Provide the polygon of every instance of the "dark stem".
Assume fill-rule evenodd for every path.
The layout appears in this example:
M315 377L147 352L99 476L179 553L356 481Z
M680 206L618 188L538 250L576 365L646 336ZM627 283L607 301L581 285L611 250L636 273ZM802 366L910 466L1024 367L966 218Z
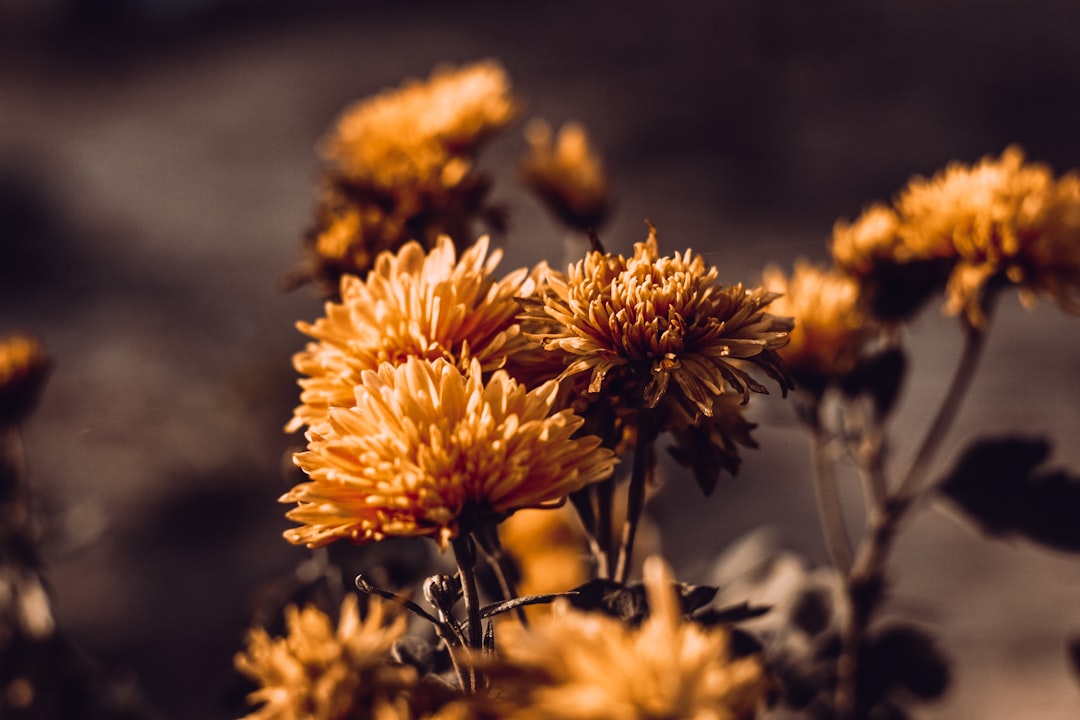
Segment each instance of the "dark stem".
M614 580L619 583L626 583L636 535L643 509L647 485L650 481L655 464L654 445L658 432L653 411L644 409L639 412L631 480L628 490L626 517L624 524Z
M502 595L501 600L510 601L518 596L518 590L513 580L507 573L505 568L506 556L504 552L495 526L489 526L476 533L476 544L484 555L494 574ZM522 606L514 606L516 616L523 626L528 626L528 620L527 615Z
M613 531L613 518L616 478L614 472L610 477L592 486L591 489L595 492L597 512L597 522L596 539L599 544L599 553L597 557L597 577L603 579L611 578L611 569L614 564Z
M470 649L477 652L482 650L483 637L480 614L480 605L475 570L476 554L473 540L470 534L463 534L453 539L452 543L458 568L462 589L466 618L467 644ZM465 692L472 693L479 689L480 679L475 669L469 668L470 683Z
M569 499L583 525L593 562L596 576L600 578L609 578L610 568L607 548L600 542L595 505L595 483L570 494Z
M885 565L900 528L910 509L917 504L933 459L956 416L969 388L986 343L986 329L975 327L964 321L965 344L949 388L931 424L925 434L909 469L894 492L885 499L869 519L867 536L862 541L848 577L847 586L851 615L842 635L842 648L837 670L836 715L840 720L854 718L858 707L857 680L859 657L867 629L882 598L885 584ZM993 296L989 294L984 300L984 317L989 325Z

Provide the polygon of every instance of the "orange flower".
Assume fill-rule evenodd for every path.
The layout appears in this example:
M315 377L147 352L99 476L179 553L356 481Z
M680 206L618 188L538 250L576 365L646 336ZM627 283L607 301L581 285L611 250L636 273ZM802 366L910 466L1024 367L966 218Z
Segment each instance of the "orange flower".
M569 493L611 474L616 459L594 436L573 437L583 421L568 409L549 415L558 389L554 380L528 392L502 370L483 383L479 361L474 360L467 375L442 358L432 361L410 357L402 366L382 365L378 372L366 371L356 389L356 408L333 408L327 421L309 430L309 451L295 455L295 462L312 478L280 498L299 505L287 515L304 525L285 533L290 542L316 547L344 537L357 542L377 541L387 536L431 536L443 547L458 534L501 519L519 509L559 505Z

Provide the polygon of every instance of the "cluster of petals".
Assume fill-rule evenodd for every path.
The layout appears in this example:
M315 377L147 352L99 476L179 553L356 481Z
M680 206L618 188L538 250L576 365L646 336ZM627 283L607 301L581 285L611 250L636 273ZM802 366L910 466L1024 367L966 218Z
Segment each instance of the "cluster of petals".
M609 183L600 157L591 146L583 126L575 122L566 122L555 137L551 127L546 121L537 119L530 122L525 132L530 151L522 161L521 170L525 182L567 226L586 231L594 229L605 219L610 205Z
M1013 145L997 157L986 157L973 165L953 163L930 178L914 177L890 207L875 204L854 224L839 223L834 231L832 252L838 266L864 280L883 262L899 265L935 260L949 263L945 309L952 314L962 313L970 324L977 327L985 323L984 308L987 291L1000 283L1019 286L1025 300L1036 294L1045 294L1067 311L1080 312L1080 176L1073 172L1057 178L1046 164L1027 162L1022 151Z
M479 143L508 124L517 112L516 104L511 94L509 77L499 63L489 60L456 68L449 66L436 67L427 81L414 80L359 102L345 110L332 132L323 142L323 154L343 175L376 188L391 190L410 184L434 183L452 187L470 171L470 155Z
M327 615L311 604L301 609L290 605L285 612L286 633L285 637L273 637L261 627L248 632L246 649L235 657L236 668L259 686L247 696L250 704L261 705L244 720L336 720L362 715L360 711L382 703L390 704L388 697L415 681L415 670L389 663L389 651L406 630L406 616L392 613L377 600L371 600L365 617L361 620L356 595L350 594L344 599L336 628Z
M651 228L647 241L635 244L632 258L595 251L568 268L568 274L548 272L543 299L530 304L522 318L527 336L541 342L545 348L564 352L572 358L561 377L590 372L588 392L598 394L613 371L629 376L639 387L641 404L654 409L668 394L676 394L678 402L705 416L711 416L715 397L732 388L747 400L750 392L766 392L765 387L756 381L738 364L743 361L759 366L785 390L791 385L776 351L787 343L792 321L764 311L777 296L763 288L747 289L741 284L724 286L717 282L718 271L690 252L659 257L655 229Z
M789 336L789 343L779 351L789 369L797 376L812 376L817 377L843 375L853 369L863 346L868 339L873 326L860 304L860 286L854 278L836 270L828 270L798 261L790 278L780 268L770 267L765 270L763 280L766 287L779 295L770 308L775 312L796 318L796 323Z
M388 536L430 536L444 547L457 535L497 521L522 508L557 506L572 492L611 475L616 459L594 436L574 437L584 421L570 410L551 412L559 388L554 380L530 391L499 369L485 383L478 359L464 373L452 362L409 357L403 365L382 364L377 372L364 371L356 388L354 408L331 408L326 421L308 430L308 451L295 455L295 462L310 476L280 499L298 504L287 516L302 525L284 533L290 542L316 547L344 537L358 543L380 540Z
M408 243L395 254L382 252L365 280L348 274L341 279L341 302L326 302L325 316L312 323L298 323L298 328L315 340L293 358L294 367L308 378L301 379L301 403L286 429L292 431L324 420L330 407L348 407L354 405L354 390L364 370L376 370L383 363L399 364L409 357L444 358L465 370L475 358L486 372L502 366L508 356L522 351L529 341L522 337L516 317L520 311L518 298L532 293L535 283L525 268L515 271L498 281L493 274L502 254L498 248L488 253L489 241L484 236L457 258L453 243L443 236L429 254L416 242Z
M697 720L750 720L763 706L768 685L763 668L756 658L732 659L729 631L724 627L705 628L684 618L669 567L655 555L646 560L644 568L650 615L637 629L604 614L576 610L563 600L557 602L551 615L537 620L528 627L507 626L492 672L501 689L496 698L501 716L513 720L601 720L646 720L655 718Z

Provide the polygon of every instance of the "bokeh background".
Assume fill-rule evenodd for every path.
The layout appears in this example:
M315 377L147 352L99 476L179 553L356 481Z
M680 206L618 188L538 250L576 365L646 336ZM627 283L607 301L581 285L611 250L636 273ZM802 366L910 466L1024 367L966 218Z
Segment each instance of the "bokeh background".
M1080 165L1080 7L1070 0L711 1L656 3L350 2L278 0L0 0L0 331L33 330L48 344L56 367L38 411L24 429L35 503L58 620L115 683L137 687L160 719L237 717L242 692L230 662L261 595L307 556L280 539L288 437L280 430L297 398L289 357L304 344L293 323L321 313L313 291L281 292L278 281L297 263L313 200L314 144L346 103L412 76L426 76L435 64L495 57L505 64L530 116L582 120L606 158L620 204L603 240L619 251L644 238L646 217L659 227L662 248L704 250L725 282L756 281L767 262L789 267L795 257L822 259L832 223L954 159L970 162L1015 142L1061 171ZM989 541L933 510L911 525L896 551L894 612L932 628L957 664L947 701L919 712L920 718L1057 719L1080 717L1080 687L1066 665L1065 638L1080 633L1080 561L1019 542ZM665 551L688 581L707 579L711 557L755 527L770 527L779 543L818 562L825 560L809 488L806 442L779 398L754 403L761 449L705 503L690 480L675 477L652 507L665 532ZM1003 304L979 378L951 437L955 446L978 433L1019 431L1056 438L1055 462L1080 468L1079 322L1046 304L1028 313L1011 298ZM481 156L512 219L503 269L561 257L562 231L516 183L515 163L524 143L516 126ZM895 437L900 459L946 383L961 343L955 322L929 310L910 329L916 355ZM860 500L849 487L854 523Z

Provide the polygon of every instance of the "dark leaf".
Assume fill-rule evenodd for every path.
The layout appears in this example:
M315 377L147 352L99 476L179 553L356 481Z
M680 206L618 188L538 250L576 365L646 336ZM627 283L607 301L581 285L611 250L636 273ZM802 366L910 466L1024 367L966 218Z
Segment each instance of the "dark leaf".
M990 535L1008 537L1016 534L1053 548L1070 552L1080 551L1080 477L1063 470L1039 470L1050 454L1050 444L1042 439L1005 437L978 441L969 448L941 484L941 492Z
M950 676L949 664L931 637L919 629L909 626L894 626L881 631L868 642L860 668L860 696L870 700L881 698L894 689L903 689L915 697L925 700L939 699L948 687Z
M796 601L791 611L791 623L813 638L826 630L831 624L833 613L833 603L828 594L820 588L810 588L803 591Z
M690 614L711 602L715 597L718 592L718 588L710 586L698 585L683 585L679 589L683 612L686 614Z

